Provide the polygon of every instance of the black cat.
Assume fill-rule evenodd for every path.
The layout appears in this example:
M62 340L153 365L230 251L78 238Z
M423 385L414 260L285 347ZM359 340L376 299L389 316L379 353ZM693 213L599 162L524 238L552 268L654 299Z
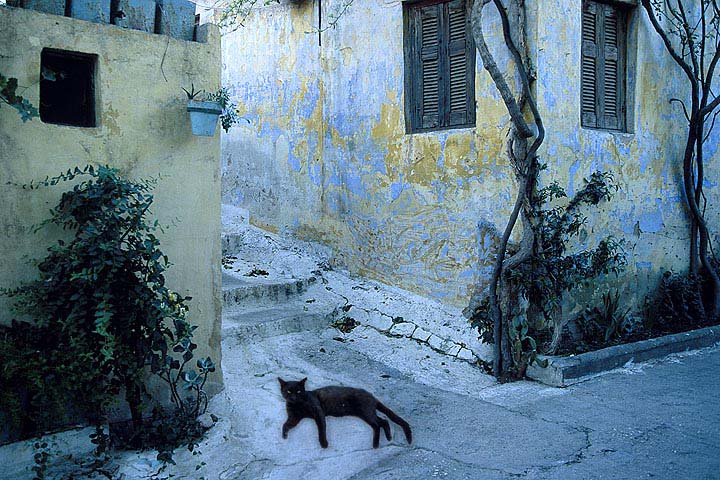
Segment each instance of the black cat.
M380 411L395 423L402 427L408 443L412 443L412 433L409 424L388 408L367 391L355 388L335 386L330 386L309 391L305 390L306 377L300 381L288 381L278 378L281 388L282 395L286 401L286 408L288 417L282 428L282 438L287 438L289 430L296 426L304 418L312 418L317 424L320 444L324 448L328 447L326 432L326 416L357 416L373 427L373 447L377 449L379 445L380 427L384 430L387 440L391 439L390 425L386 419L377 416L376 410Z

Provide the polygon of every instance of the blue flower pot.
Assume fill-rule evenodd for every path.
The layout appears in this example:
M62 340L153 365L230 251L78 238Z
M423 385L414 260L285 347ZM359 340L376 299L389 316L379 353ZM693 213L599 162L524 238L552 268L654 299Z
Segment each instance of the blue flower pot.
M190 114L191 125L193 135L204 136L214 136L218 118L222 112L219 102L190 100L187 109Z

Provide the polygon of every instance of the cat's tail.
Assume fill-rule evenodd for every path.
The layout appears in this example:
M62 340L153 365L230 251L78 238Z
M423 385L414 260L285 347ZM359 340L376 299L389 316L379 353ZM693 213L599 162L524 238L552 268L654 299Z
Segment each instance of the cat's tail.
M404 420L383 404L379 401L376 408L381 412L387 416L390 420L402 427L407 440L410 445L412 442L412 432L409 424Z

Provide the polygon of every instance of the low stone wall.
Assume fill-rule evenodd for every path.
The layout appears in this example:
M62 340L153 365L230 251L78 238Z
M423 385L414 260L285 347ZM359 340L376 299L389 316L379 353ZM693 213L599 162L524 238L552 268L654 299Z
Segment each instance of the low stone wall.
M577 383L593 376L621 367L629 362L641 362L662 357L670 354L712 346L720 341L720 327L717 326L665 336L642 341L619 345L577 355L548 357L542 355L539 359L548 361L546 367L535 364L531 365L527 370L528 377L552 386L563 387Z

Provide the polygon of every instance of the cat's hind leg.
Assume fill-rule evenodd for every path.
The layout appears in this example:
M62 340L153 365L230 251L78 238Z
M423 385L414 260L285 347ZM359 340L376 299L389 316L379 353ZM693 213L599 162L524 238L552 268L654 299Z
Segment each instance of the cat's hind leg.
M381 419L376 415L374 410L365 409L356 415L373 428L373 448L379 448L379 440L381 424ZM383 428L387 436L389 429L389 424L386 430L384 425Z
M371 425L373 429L373 448L379 448L380 427L376 422L373 426L371 423Z
M391 431L389 422L385 419L380 417L377 417L380 425L384 431L387 440L390 441L392 437L391 436Z

